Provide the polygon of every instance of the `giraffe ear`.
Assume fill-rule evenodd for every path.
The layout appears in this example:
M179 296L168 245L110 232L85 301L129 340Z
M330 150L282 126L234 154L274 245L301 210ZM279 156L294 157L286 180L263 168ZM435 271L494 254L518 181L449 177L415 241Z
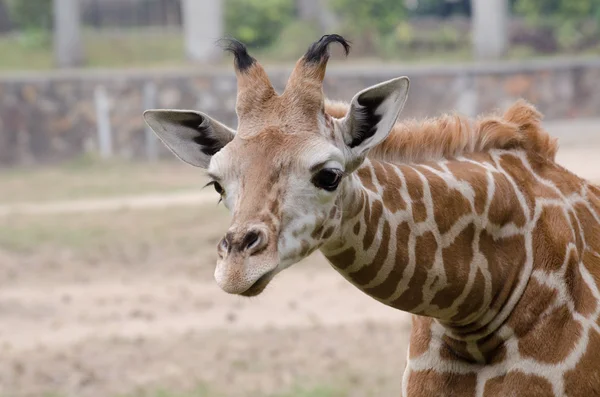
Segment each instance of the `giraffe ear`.
M211 157L231 141L235 135L235 131L208 116L204 113L186 110L146 110L143 115L146 122L164 144L181 160L192 165L203 168L207 168L210 162Z
M365 89L356 94L352 100L349 111L343 120L342 127L343 139L357 157L363 155L367 151L381 142L388 136L406 102L409 90L409 79L405 77L399 77L373 86Z

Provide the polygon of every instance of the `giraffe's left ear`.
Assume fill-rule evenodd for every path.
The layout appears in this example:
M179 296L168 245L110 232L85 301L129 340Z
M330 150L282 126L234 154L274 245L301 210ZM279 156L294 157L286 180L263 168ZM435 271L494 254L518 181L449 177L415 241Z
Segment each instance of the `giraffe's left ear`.
M349 111L342 122L342 131L344 140L354 154L358 157L364 155L367 151L381 142L388 136L406 102L409 90L409 79L405 77L400 77L372 86L357 93L352 100Z
M207 168L213 155L219 151L235 137L235 131L203 113L189 110L166 110L158 109L145 111L143 115L146 122L165 145L181 160L192 165L203 168Z

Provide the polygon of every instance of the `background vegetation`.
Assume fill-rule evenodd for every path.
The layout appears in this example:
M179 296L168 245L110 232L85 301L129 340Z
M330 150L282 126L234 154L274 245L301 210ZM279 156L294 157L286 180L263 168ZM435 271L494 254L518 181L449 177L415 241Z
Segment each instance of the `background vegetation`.
M471 59L471 35L470 30L471 0L323 0L324 13L328 13L328 26L299 18L297 0L224 0L225 33L240 39L246 43L266 61L291 61L317 33L334 30L353 39L353 57L400 60L404 62L419 61L463 61ZM511 48L507 58L526 58L551 55L600 55L600 0L510 0L511 16ZM88 67L113 67L179 65L185 62L183 41L179 26L150 34L148 27L139 26L128 29L100 29L87 19L84 39ZM52 0L0 0L0 20L9 18L13 29L9 34L0 35L0 49L4 55L0 60L0 70L23 69L47 69L53 66L51 44Z

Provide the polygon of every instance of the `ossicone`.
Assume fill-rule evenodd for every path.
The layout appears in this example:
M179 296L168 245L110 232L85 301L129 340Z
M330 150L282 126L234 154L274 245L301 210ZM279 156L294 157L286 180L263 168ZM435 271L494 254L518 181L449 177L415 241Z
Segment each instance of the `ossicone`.
M325 35L311 45L304 56L304 60L308 63L319 63L326 62L329 58L329 45L332 43L339 43L343 47L346 57L349 53L350 49L350 42L345 39L341 36L337 34L332 34L328 35Z
M224 50L233 54L234 58L234 64L236 69L240 72L246 72L252 66L256 63L256 59L249 55L247 48L242 42L236 39L232 38L223 38L219 40L219 44Z

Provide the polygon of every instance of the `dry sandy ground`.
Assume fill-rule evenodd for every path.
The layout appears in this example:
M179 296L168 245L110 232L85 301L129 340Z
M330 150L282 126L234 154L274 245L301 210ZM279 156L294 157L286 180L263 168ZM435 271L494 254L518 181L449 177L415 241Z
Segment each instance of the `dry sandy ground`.
M45 247L43 253L22 253L0 246L0 396L39 396L53 391L62 396L108 397L146 390L192 390L200 386L207 387L206 396L264 396L296 387L333 386L342 392L322 395L377 396L399 396L410 322L408 316L375 302L352 287L317 255L278 276L264 294L253 299L230 296L220 291L211 279L214 243L227 224L224 218L206 224L193 251L193 260L169 260L172 250L150 263L134 266L115 259L114 250L126 250L108 238L106 247L95 248L111 253L110 260L83 260L63 246L54 252L52 245ZM559 161L583 176L600 180L598 146L589 143L600 139L592 134L582 141L569 142L571 125L558 130L567 144L559 156ZM140 235L162 223L139 223L139 233L133 228L131 233ZM22 224L20 217L9 220L0 220L0 229ZM144 240L145 245L162 244L164 236L157 234L154 239ZM56 228L68 227L57 217ZM140 218L152 211L139 209ZM104 217L120 217L119 213L107 213ZM127 217L123 222L136 223Z
M78 214L0 217L0 256L0 396L40 396L49 391L62 396L110 397L145 390L187 391L203 385L212 391L200 396L265 396L302 386L309 388L323 385L340 389L340 393L321 394L325 396L372 396L398 395L406 351L409 323L406 315L375 302L351 286L318 255L281 274L261 296L251 299L228 295L220 291L212 279L215 243L228 224L224 214L207 206L194 212L188 208L127 211L85 215Z
M205 384L227 396L265 395L301 384L318 385L334 385L356 391L348 395L385 395L399 390L409 327L406 316L373 301L352 287L319 258L311 263L303 263L281 275L262 296L252 299L229 296L220 291L206 276L194 281L181 272L168 277L162 272L136 272L130 275L118 270L119 277L111 278L111 265L104 268L105 273L86 283L71 280L66 267L60 268L65 274L48 281L25 275L12 286L4 284L0 292L0 395L31 396L51 391L74 396L109 396L141 389L186 390Z

